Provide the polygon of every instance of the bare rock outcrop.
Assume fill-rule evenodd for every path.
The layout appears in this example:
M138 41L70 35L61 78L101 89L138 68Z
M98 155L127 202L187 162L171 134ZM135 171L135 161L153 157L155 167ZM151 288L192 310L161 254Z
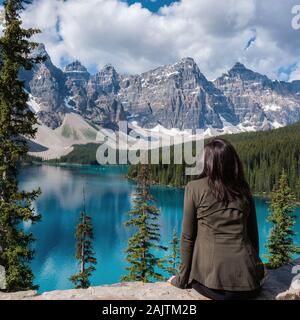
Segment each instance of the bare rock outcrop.
M166 282L149 283L133 282L123 282L118 284L98 286L84 289L59 290L48 292L38 295L36 291L30 291L11 293L0 293L0 300L208 300L199 294L193 289L182 290L175 287ZM300 300L300 286L294 285L297 280L295 271L300 264L300 258L292 263L275 270L269 270L268 275L264 284L263 289L257 300Z

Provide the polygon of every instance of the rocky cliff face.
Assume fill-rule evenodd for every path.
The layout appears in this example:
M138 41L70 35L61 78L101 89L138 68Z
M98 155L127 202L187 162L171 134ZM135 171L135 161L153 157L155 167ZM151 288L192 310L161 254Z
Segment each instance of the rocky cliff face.
M21 72L21 79L26 80L26 88L34 98L39 107L38 116L40 120L50 128L55 128L61 125L64 115L67 111L65 107L64 101L67 91L65 84L65 75L61 70L53 65L51 60L45 49L44 45L41 43L33 54L46 57L45 62L34 66L34 68L29 72Z
M225 132L229 132L233 128L240 131L263 130L283 126L300 120L300 81L288 82L272 81L265 76L247 69L244 65L238 63L229 71L213 82L208 81L200 71L193 58L185 58L174 64L160 67L139 75L119 75L112 65L107 65L95 75L90 75L86 68L78 61L71 63L62 71L54 66L42 45L34 53L46 55L47 60L34 68L31 72L22 73L22 78L26 80L26 86L39 108L38 115L41 121L50 128L56 128L60 126L65 114L71 111L76 112L95 126L117 128L117 121L122 120L136 121L142 127L151 128L161 124L164 128L193 129L218 129L230 128Z
M85 110L87 106L88 101L87 100L87 94L86 87L87 89L87 84L90 78L90 75L86 68L78 61L75 61L65 67L64 74L66 82L66 86L68 90L68 95L65 99L65 105L69 108L78 110L79 112Z
M200 71L193 59L186 58L172 65L164 66L137 76L121 78L120 89L118 96L131 118L135 120L143 127L153 127L159 124L167 128L192 129L212 127L215 128L223 128L223 120L234 124L238 123L233 108L221 91L216 88L212 83L208 81Z
M89 77L84 68L77 62L67 66L65 72L70 93L68 104L72 106L86 118L101 126L111 127L119 120L127 119L137 121L141 127L153 127L160 124L167 128L192 129L211 127L218 128L223 128L223 119L233 124L238 123L233 107L223 93L204 77L193 59L186 58L175 64L163 67L135 76L120 76L111 65L107 65L98 73Z
M230 71L214 81L214 85L222 91L232 104L240 123L245 127L253 127L254 130L267 129L290 124L300 119L300 90L298 81L293 83L282 82L276 81L272 81L267 77L248 69L240 63L237 63Z
M115 96L119 90L119 76L113 67L110 65L105 66L100 72L92 76L88 72L86 68L76 61L68 65L67 65L64 72L66 80L66 85L68 89L68 94L65 100L65 105L70 109L72 109L97 126L111 128L115 129L118 121L125 119L123 106Z

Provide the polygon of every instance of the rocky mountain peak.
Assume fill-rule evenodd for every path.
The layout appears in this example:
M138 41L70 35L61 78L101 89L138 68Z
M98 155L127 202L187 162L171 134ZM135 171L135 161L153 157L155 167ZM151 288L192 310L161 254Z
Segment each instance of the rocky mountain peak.
M42 122L53 129L60 125L65 114L71 109L79 113L82 117L99 126L114 127L117 121L121 119L133 120L143 127L152 128L160 124L166 128L193 129L199 128L221 130L225 127L231 128L234 132L239 131L260 130L283 126L300 120L300 81L288 82L271 81L268 77L251 70L238 61L231 69L213 82L207 80L192 57L186 57L173 64L165 65L138 75L120 75L111 64L107 64L96 74L91 76L85 67L78 60L66 65L64 72L52 64L44 45L40 44L32 54L45 55L49 58L41 64L35 66L31 72L23 72L21 78L26 82L26 88L32 95L39 108L38 116Z
M181 59L179 63L181 63L186 67L193 68L197 67L197 65L194 59L190 57L185 57Z
M163 67L169 74L171 69L171 74L176 75L177 75L177 80L181 83L180 85L190 88L190 89L198 87L199 85L203 87L209 87L212 85L211 84L201 72L197 64L193 58L189 57L185 57L178 61L177 63Z
M186 129L209 128L223 128L222 119L235 124L235 118L232 109L225 96L209 81L205 77L201 72L193 58L184 58L173 64L162 66L144 73L136 77L129 77L122 79L120 92L118 93L118 97L122 103L125 109L138 124L144 127L151 128L159 124L169 129L173 128Z
M120 77L116 70L115 69L111 64L107 64L93 77L92 82L95 82L97 87L107 94L115 94L119 91L120 87Z
M75 61L67 65L64 70L65 73L70 72L88 72L86 67L82 65L80 61L78 60Z
M107 64L105 64L103 68L100 70L103 72L107 72L116 73L116 71L113 65L109 63Z
M232 67L230 71L233 72L240 72L238 73L245 72L247 70L248 70L245 66L245 65L239 62L236 62L234 66Z
M193 58L189 57L187 57L180 59L178 62L172 65L174 68L179 70L180 71L186 71L194 73L199 73L200 71L198 66ZM166 67L168 67L167 65Z
M66 84L68 88L72 91L74 91L76 86L76 91L81 88L86 86L88 81L90 77L90 73L88 72L86 67L82 65L80 61L76 60L65 67L64 72L66 79Z
M25 83L25 88L32 96L39 107L38 117L41 122L52 128L58 127L62 122L64 111L64 100L67 90L65 83L65 77L63 72L52 63L51 59L46 50L45 45L41 43L31 52L31 57L34 58L40 56L47 58L43 62L34 65L31 70L22 70L20 73L20 77Z
M293 123L295 119L299 119L300 111L300 102L297 93L300 88L297 83L293 83L273 81L266 76L248 69L242 64L238 62L226 73L214 81L214 85L232 102L235 112L243 126L252 130L257 130L275 128Z
M251 70L246 68L245 65L239 62L238 62L229 70L227 75L231 77L242 77L246 75L251 75L256 74Z
M250 69L249 69L243 64L239 62L237 62L228 72L218 79L226 80L229 78L234 78L239 79L243 81L261 81L261 82L265 81L269 81L269 79L265 76L261 74L255 72Z
M39 43L37 47L34 49L30 55L31 58L40 57L46 57L47 60L50 60L50 57L46 50L45 45L43 43Z

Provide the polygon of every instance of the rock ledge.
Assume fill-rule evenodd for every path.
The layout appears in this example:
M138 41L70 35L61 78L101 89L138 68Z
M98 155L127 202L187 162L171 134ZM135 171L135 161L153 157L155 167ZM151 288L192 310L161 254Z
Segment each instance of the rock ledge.
M61 290L46 292L40 295L35 291L30 291L10 293L0 293L0 300L206 300L208 299L198 294L195 290L191 289L182 290L175 287L166 282L149 283L145 284L140 282L124 282L119 284L97 286L86 289L81 289ZM263 289L257 300L300 300L300 283L291 287L291 284L296 275L292 268L300 265L300 258L292 263L275 270L269 270Z

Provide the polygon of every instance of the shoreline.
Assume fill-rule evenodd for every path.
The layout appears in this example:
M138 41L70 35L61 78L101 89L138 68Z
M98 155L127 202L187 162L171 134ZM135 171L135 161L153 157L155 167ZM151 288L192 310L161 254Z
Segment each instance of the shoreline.
M24 165L45 165L57 167L62 167L79 168L96 167L103 168L108 167L106 168L113 167L129 167L129 165L118 165L120 164L113 165L109 164L105 165L95 164L84 164L74 163L47 161L37 161L33 160L32 162L26 162L21 164ZM184 189L186 185L179 186L160 184L161 183L155 181L151 181L150 183L151 187L154 186L163 187L171 189L173 188L180 189ZM261 198L267 202L271 201L270 200L270 194L263 192L255 192L257 193L253 193L253 197ZM137 179L130 177L128 173L124 174L124 178L128 179L128 180L136 183ZM300 207L300 199L295 202L296 207Z

